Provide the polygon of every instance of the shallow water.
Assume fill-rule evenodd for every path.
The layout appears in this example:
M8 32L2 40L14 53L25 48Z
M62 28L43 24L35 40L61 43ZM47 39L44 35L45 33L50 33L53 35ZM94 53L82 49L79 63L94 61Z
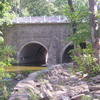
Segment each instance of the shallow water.
M7 66L9 67L4 67L5 71L10 72L20 72L29 70L32 71L42 70L47 68L48 67L35 66Z
M7 66L9 67L4 67L5 71L10 74L15 73L15 75L19 74L19 73L23 75L25 77L27 77L30 73L40 70L46 69L48 67L35 66Z

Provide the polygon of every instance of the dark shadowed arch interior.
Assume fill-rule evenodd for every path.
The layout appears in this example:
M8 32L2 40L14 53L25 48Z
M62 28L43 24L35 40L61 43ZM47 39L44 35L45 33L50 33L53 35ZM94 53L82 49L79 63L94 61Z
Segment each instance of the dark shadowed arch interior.
M86 43L80 43L80 45L81 49L85 49L86 47Z
M75 48L74 47L73 45L69 45L65 50L63 54L62 61L62 63L67 63L71 62L71 59L69 51Z
M46 60L47 50L41 45L37 43L29 43L31 44L26 44L28 45L24 46L20 53L19 58L19 62L20 60L19 64L22 65L29 65L27 66L31 65L33 66L34 65L39 65L46 64Z
M63 54L62 61L62 63L67 63L71 62L71 59L69 51L75 48L74 47L73 45L69 45L65 50ZM86 47L86 43L80 43L80 47L83 49L87 48Z

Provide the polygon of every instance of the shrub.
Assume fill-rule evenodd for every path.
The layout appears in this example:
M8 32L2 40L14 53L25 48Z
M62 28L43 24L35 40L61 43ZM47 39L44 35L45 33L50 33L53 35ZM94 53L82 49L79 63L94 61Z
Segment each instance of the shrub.
M88 73L89 76L94 76L98 74L99 72L100 74L100 65L97 63L98 61L97 57L96 59L95 57L93 53L94 53L92 49L92 48L91 44L86 44L86 48L85 49L81 49L81 48L79 45L77 49L78 53L78 56L75 56L74 54L74 50L69 51L73 54L71 56L73 61L77 64L77 67L74 67L73 70L76 71L83 71L83 73Z
M4 67L7 66L11 66L12 61L13 62L18 62L14 59L13 55L17 54L16 53L15 49L13 48L15 47L8 46L4 46L3 44L1 45L0 46L0 91L2 91L2 96L0 96L0 100L6 100L10 94L11 93L7 90L6 81L3 81L3 78L6 77L10 77L12 76L7 73L5 71Z

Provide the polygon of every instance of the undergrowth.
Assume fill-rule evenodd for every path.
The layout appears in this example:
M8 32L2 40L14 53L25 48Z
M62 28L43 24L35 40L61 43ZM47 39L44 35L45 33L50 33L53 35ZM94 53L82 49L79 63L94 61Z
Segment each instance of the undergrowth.
M91 44L86 44L86 48L84 49L83 49L78 45L77 51L78 55L77 57L74 53L75 52L74 48L73 50L70 50L71 56L72 59L74 63L76 63L77 66L73 67L69 66L69 69L73 71L73 73L77 71L83 71L83 75L84 73L88 73L89 76L95 76L100 73L100 65L98 63L98 59L94 56L94 52L93 52Z

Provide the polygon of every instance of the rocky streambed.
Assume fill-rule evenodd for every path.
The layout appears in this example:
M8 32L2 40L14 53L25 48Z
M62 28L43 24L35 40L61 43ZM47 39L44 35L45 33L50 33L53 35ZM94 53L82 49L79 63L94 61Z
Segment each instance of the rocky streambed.
M34 72L30 74L29 74L27 78L20 81L19 81L17 85L15 86L13 91L8 99L9 100L100 100L100 75L95 76L97 77L86 78L86 75L83 75L82 77L82 72L78 72L74 75L71 74L71 72L69 72L68 67L69 64L60 64L58 65L54 65L48 68L41 71Z

